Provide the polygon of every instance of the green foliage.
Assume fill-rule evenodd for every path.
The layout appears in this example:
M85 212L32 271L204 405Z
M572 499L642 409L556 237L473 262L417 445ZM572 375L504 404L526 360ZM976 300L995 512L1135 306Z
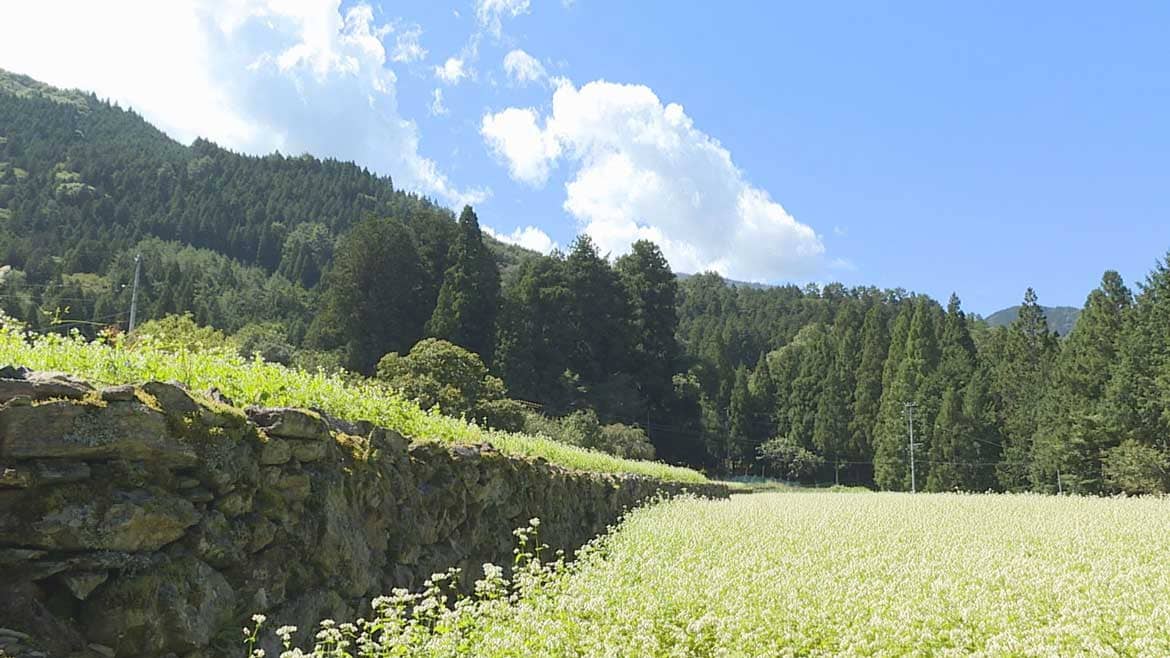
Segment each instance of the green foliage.
M544 437L490 430L456 419L419 409L417 404L387 390L384 384L358 377L324 372L307 372L255 359L242 359L231 344L197 352L182 347L174 352L144 336L132 346L87 340L79 335L28 335L19 324L5 320L0 327L0 362L42 370L67 372L101 385L136 383L150 380L177 381L198 392L215 387L239 405L289 406L320 409L343 420L367 420L416 440L468 443L490 443L506 454L544 458L555 464L587 471L618 473L635 473L666 480L701 482L706 478L694 470L652 462L623 459L611 455L560 443Z
M247 324L233 335L232 339L242 356L247 357L258 355L266 361L288 365L292 363L297 350L288 340L283 325L273 322Z
M322 312L314 321L313 332L322 347L344 346L347 351L347 368L369 374L381 356L389 352L405 351L422 336L425 319L421 313L423 282L425 274L413 233L401 222L391 219L370 219L358 224L339 242L332 268L328 274Z
M516 402L505 399L506 392L503 382L489 373L479 356L459 346L443 340L428 338L417 343L405 357L393 352L383 356L376 368L377 378L391 388L427 409L436 408L445 415L479 421L493 428L515 431L522 425L522 409Z
M1114 490L1129 494L1153 494L1166 492L1170 479L1170 456L1165 451L1130 439L1107 451L1101 463L1106 485Z
M654 459L655 452L644 431L640 428L619 423L605 425L601 424L596 413L591 410L580 410L559 418L550 417L534 413L527 414L524 425L524 431L530 434L544 435L559 442L600 451L617 456L634 459Z
M798 444L790 437L775 437L760 445L758 449L759 457L767 462L780 474L788 480L802 480L811 476L826 462L822 456Z
M566 254L540 255L484 237L471 207L459 217L351 163L300 156L245 157L198 138L188 147L171 140L135 114L81 92L60 90L0 70L0 309L40 332L79 332L91 338L127 325L136 255L143 257L137 317L143 322L190 314L167 349L219 338L182 335L209 326L230 336L241 352L323 373L372 372L383 354L405 352L427 335L447 339L474 352L499 380L492 385L555 415L592 408L600 423L645 426L659 457L728 471L753 470L757 446L774 437L831 463L841 480L894 490L909 487L906 402L915 402L918 478L932 488L1113 492L1104 460L1126 440L1165 454L1170 448L1170 275L1161 261L1135 296L1110 272L1083 309L1045 309L1029 289L1023 305L981 321L964 314L955 295L944 308L924 295L837 284L765 286L728 281L713 272L677 278L656 246L642 240L614 262L584 236ZM496 427L519 427L523 407L501 395L480 395L478 406L446 400L440 407Z
M466 206L459 218L459 231L448 257L451 264L444 274L436 305L426 328L428 334L460 345L479 355L486 362L491 362L495 343L495 329L500 293L500 276L496 262L484 244L477 217L471 207Z
M153 348L166 352L177 353L185 350L200 351L220 348L228 342L223 333L213 328L198 325L189 313L181 315L169 315L157 320L152 320L140 325L127 341L127 345L148 344Z

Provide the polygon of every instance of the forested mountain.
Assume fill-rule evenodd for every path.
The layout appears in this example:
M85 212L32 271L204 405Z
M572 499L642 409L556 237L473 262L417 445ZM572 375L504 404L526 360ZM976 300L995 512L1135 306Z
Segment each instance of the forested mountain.
M1058 307L1041 307L1046 317L1049 330L1066 337L1073 330L1082 310L1074 307L1060 306ZM1018 317L1021 306L1017 305L994 312L984 319L991 327L1008 326Z
M492 379L475 369L477 382L502 380L509 396L551 416L572 415L595 435L599 421L644 430L659 458L724 472L765 474L808 481L845 481L898 490L1164 491L1170 485L1170 275L1164 262L1134 294L1110 271L1068 334L1050 330L1050 321L1032 289L1004 327L969 318L954 295L945 304L901 289L737 285L711 273L676 278L660 250L649 241L611 262L586 237L547 257L494 242L482 233L474 210L465 207L458 216L351 163L276 155L252 158L202 140L178 145L132 113L91 96L52 89L13 74L0 74L0 304L5 312L47 332L125 327L136 254L142 254L139 321L188 312L200 324L223 330L246 352L307 367L344 368L444 391L441 373L451 353L427 338L444 339L479 354ZM503 394L496 382L490 400L465 400L465 410L499 402ZM913 413L914 472L907 433Z
M435 298L446 266L446 247L457 234L453 214L425 199L395 190L389 177L379 177L353 164L302 156L245 157L199 139L189 147L178 144L134 114L86 94L56 90L25 77L0 72L0 258L18 272L5 275L3 305L8 312L40 322L34 308L69 308L68 318L82 323L125 320L135 252L144 255L143 315L150 317L190 310L200 322L233 330L260 319L287 319L293 340L300 340L308 330L304 318L324 271L331 265L334 242L363 218L391 216L410 230L428 279L416 284L424 298ZM488 239L502 267L512 268L525 252Z

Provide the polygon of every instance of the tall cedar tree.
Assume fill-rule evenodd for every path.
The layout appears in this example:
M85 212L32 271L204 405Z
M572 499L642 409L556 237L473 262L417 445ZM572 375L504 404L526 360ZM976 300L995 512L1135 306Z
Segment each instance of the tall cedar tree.
M328 286L322 312L315 320L315 333L328 347L339 343L347 349L347 367L362 373L371 373L380 358L388 352L405 352L421 338L425 320L419 298L425 285L426 274L416 248L413 233L399 221L392 219L371 219L359 223L339 243L332 267L328 274Z
M874 447L874 432L882 394L882 370L889 348L889 340L883 308L880 304L873 304L866 313L861 336L861 356L855 377L856 383L853 399L853 412L849 425L852 452L863 462L872 460Z
M1030 471L1033 442L1038 426L1038 419L1043 392L1048 385L1054 357L1058 348L1056 337L1049 332L1045 315L1037 300L1036 293L1030 287L1026 292L1018 317L1009 328L998 333L1002 344L994 378L995 391L1000 403L1000 423L1003 433L1003 446L1002 459L997 468L997 476L1001 487L1008 491L1024 491L1031 485Z
M1109 385L1107 394L1109 421L1122 443L1108 451L1102 458L1107 462L1132 462L1157 462L1144 477L1125 478L1116 467L1107 484L1111 490L1125 490L1124 479L1145 480L1155 484L1163 492L1170 483L1170 472L1165 466L1170 458L1170 328L1170 252L1148 276L1134 302L1122 340L1117 372Z
M429 335L461 346L480 356L485 363L491 364L495 345L496 319L500 296L500 275L495 259L484 244L477 217L471 206L465 206L458 220L458 233L449 253L448 260L451 264L446 270L435 307L426 328Z
M678 283L660 249L652 242L641 240L634 243L630 252L616 260L615 268L630 300L633 357L625 370L638 374L639 389L648 409L656 415L662 415L673 392L672 378L678 365L680 350L676 336L679 323L677 309Z
M1077 493L1098 493L1104 490L1104 478L1101 467L1103 455L1122 440L1116 427L1111 426L1106 397L1107 389L1115 373L1127 315L1133 303L1133 296L1117 272L1109 271L1104 274L1100 286L1089 294L1079 319L1063 345L1054 370L1052 385L1046 390L1034 446L1032 480L1041 490L1051 491L1055 489Z
M631 320L630 303L619 277L587 235L577 237L564 263L565 280L569 295L569 303L564 319L569 325L573 340L570 350L570 366L585 385L594 385L605 381L611 376L621 371L629 362L631 350Z
M496 366L514 396L546 405L552 414L566 411L569 395L564 386L563 375L570 366L569 359L574 340L570 325L564 316L571 303L571 295L565 275L563 257L535 257L522 263L512 285L505 289Z

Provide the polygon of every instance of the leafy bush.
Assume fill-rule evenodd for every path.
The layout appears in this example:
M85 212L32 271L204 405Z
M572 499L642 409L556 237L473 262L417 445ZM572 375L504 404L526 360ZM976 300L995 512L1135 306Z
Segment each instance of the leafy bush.
M241 328L232 338L241 356L248 358L258 354L266 361L286 365L293 363L294 356L297 350L287 338L285 328L279 323L271 322L249 324Z
M167 315L160 319L148 321L138 326L127 339L128 344L148 343L152 348L167 352L178 352L184 350L198 351L221 348L228 343L226 336L219 330L197 324L190 313L179 315Z
M1170 478L1170 460L1165 453L1154 447L1127 440L1107 452L1103 461L1103 471L1107 484L1119 491L1129 494L1146 494L1163 493L1167 491L1167 483Z
M438 408L444 415L473 419L494 428L512 431L520 430L522 408L517 402L505 399L506 390L502 380L490 374L478 355L450 342L429 337L417 343L405 357L395 353L389 353L381 358L377 366L377 378L407 398L416 401L424 408Z
M759 446L758 451L759 458L768 462L786 478L792 480L796 480L808 477L814 474L824 463L823 457L800 446L788 437L774 437Z
M596 412L590 409L577 411L560 418L553 418L530 412L524 422L524 431L531 434L540 434L566 444L597 450L621 457L636 459L653 459L655 455L654 448L641 428L620 424L601 425Z

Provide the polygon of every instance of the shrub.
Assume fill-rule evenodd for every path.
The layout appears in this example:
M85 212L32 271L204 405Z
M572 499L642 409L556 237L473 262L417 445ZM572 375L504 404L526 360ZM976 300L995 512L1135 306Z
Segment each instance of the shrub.
M1167 491L1167 481L1170 474L1170 460L1165 453L1154 447L1142 444L1132 440L1127 440L1107 452L1103 461L1103 472L1108 485L1121 492L1129 494L1146 494L1163 493Z

